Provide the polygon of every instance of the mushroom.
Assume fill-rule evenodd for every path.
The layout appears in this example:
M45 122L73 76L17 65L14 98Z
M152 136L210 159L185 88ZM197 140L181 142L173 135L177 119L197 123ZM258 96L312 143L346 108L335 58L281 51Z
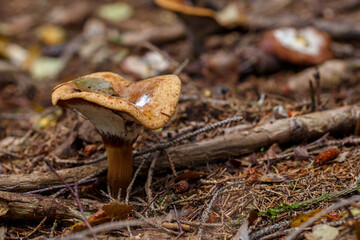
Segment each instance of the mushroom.
M332 58L333 54L330 48L331 40L328 34L313 27L307 27L302 29L288 28L281 28L267 32L260 43L260 47L264 50L274 55L284 61L296 64L309 65L318 64Z
M213 9L207 8L206 7L192 6L191 2L179 0L155 0L155 3L159 6L165 9L175 12L183 22L186 28L187 36L187 40L190 42L191 50L195 55L195 56L199 56L202 51L203 45L204 40L206 36L212 33L219 31L221 28L215 19L216 13Z
M227 28L232 28L239 26L246 25L247 21L246 16L242 13L240 11L237 4L233 2L229 4L225 1L213 1L191 0L187 1L181 0L155 0L155 2L158 6L176 13L185 24L187 33L187 37L191 45L193 53L197 56L199 56L203 47L205 37L209 35L223 30Z
M136 82L129 81L114 73L108 72L101 72L83 76L79 78L59 85L54 88L52 94L52 104L69 109L77 113L92 122L100 134L104 142L107 154L108 166L108 172L107 176L112 196L117 196L121 188L122 196L124 194L132 178L132 146L143 127L150 129L157 129L162 127L167 123L174 113L180 96L181 83L179 78L175 75L164 75Z
M214 18L215 16L215 11L212 9L200 6L193 6L190 1L176 0L155 0L155 3L159 6L166 9L176 12L182 13L188 15L198 16L203 17L207 17Z

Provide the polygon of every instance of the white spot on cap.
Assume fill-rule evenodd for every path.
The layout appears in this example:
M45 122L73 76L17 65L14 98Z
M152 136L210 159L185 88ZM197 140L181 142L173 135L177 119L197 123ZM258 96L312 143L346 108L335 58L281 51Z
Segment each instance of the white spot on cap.
M141 107L146 106L144 105L150 101L150 99L149 94L145 94L143 95L136 101L135 105L139 107Z
M318 33L316 29L309 27L301 29L289 28L282 28L274 31L274 35L277 40L285 47L291 49L300 53L314 56L318 55L321 48L324 44L325 40L323 36Z

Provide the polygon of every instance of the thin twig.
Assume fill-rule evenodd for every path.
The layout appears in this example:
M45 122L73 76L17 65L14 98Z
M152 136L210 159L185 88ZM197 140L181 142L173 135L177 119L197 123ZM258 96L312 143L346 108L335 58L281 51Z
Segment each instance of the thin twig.
M148 49L154 52L156 52L158 53L168 60L172 64L176 66L178 66L180 65L179 62L174 59L165 51L161 49L152 43L148 41L144 41L146 42L142 42L139 47L143 47Z
M28 238L29 237L37 231L39 230L39 229L44 223L47 219L47 217L44 217L40 223L39 222L38 226L37 226L25 237Z
M115 230L129 226L142 226L146 224L146 222L139 220L132 220L128 221L125 221L111 222L96 226L92 229L94 233L106 232L110 231ZM89 235L93 233L89 230L85 230L80 232L79 232L68 236L60 239L64 240L71 240L84 239Z
M145 162L149 159L150 155L151 154L146 154L148 155L144 156L142 161L135 172L129 185L126 190L126 192L125 203L128 204L131 190L132 190L132 187L137 177Z
M77 181L75 181L75 191L71 188L69 184L59 175L49 162L45 159L44 160L46 164L47 164L49 168L59 179L59 180L63 182L75 198L79 208L82 215L82 219L86 225L93 234L94 239L96 240L98 239L95 233L95 232L91 231L93 230L85 215L81 202L78 194Z
M151 205L150 203L152 199L152 194L151 187L153 171L157 161L160 154L160 151L159 151L155 153L152 161L151 162L148 172L147 180L145 184L145 189L147 197L148 202L151 207L152 203Z
M78 182L83 182L93 178L93 177L97 176L101 174L107 170L107 166L105 167L104 167L85 177ZM55 193L50 196L54 198L55 198L60 195L67 191L68 189L66 188L64 188Z
M168 151L166 150L168 149L163 149L163 151L165 154L167 158L171 169L174 176L176 177L177 175L174 163L172 160L172 159ZM154 133L155 137L160 141L161 141L161 137L158 134Z
M320 98L321 94L320 81L321 79L319 69L316 67L315 71L313 75L315 80L315 90L316 110L318 110L320 108L321 104L321 100Z
M175 70L172 74L177 75L179 75L188 64L189 64L190 60L188 58L184 60Z
M176 219L178 225L179 233L174 239L175 240L176 240L180 237L185 233L182 228L178 214L177 210L175 205L173 205Z
M161 226L162 225L156 224L158 223L153 222L149 219L145 218L144 216L139 213L135 211L133 211L134 214L142 220L147 223L168 233L176 236L179 233L174 231Z
M94 159L91 159L85 162L85 164L91 164L96 163L103 160L107 158L106 152L105 154L104 154L101 156Z
M17 159L21 159L22 157L19 155L15 153L5 150L0 148L0 153L10 156Z
M150 206L156 199L157 197L163 194L168 191L168 188L162 191L157 193L147 206L142 210L140 214L141 214L141 215L145 213L146 211Z
M49 186L51 187L36 190L25 192L25 193L29 194L33 194L45 192L50 191L61 188L63 189L64 187L66 190L66 185L62 184L64 185ZM93 182L97 182L98 178L91 178L93 179L83 180L78 182L79 186L81 184L85 184ZM75 186L75 183L72 183L68 185L71 186Z
M135 153L134 152L134 157L146 154L147 153L154 152L158 150L162 150L168 148L173 145L184 140L191 138L202 133L210 131L223 125L230 124L228 123L238 122L243 120L243 116L236 116L210 125L199 129L193 132L187 134L183 136L178 137L168 142L164 143L160 143L153 146L149 148L141 150Z
M202 225L204 227L220 227L224 225L221 223L203 223L203 224L200 222L192 222L184 220L180 220L181 223L186 224L192 226L198 226Z
M62 159L57 156L53 153L50 153L50 155L54 158L56 163L65 163L81 165L93 164L101 161L105 159L106 157L106 153L105 153L98 157L93 159L83 160L80 161L76 159Z
M55 218L55 220L52 227L51 228L50 235L49 233L49 238L53 238L54 236L54 232L57 225L57 221Z
M290 221L283 221L279 223L278 223L262 229L251 234L250 235L250 239L253 240L258 239L263 236L279 230L280 229L284 228L289 226Z
M309 83L309 88L311 100L311 112L315 112L316 110L316 105L315 94L315 90L313 84L313 82L310 78Z
M165 149L162 151L166 153L165 154L168 160L172 173L174 177L177 177L177 173L176 170L175 165L167 149Z
M86 225L89 229L89 230L93 232L92 229L92 227L89 222L88 222L86 217L85 214L83 207L80 201L78 190L78 186L76 178L75 180L75 187L74 185L75 192L74 190L75 195L74 195L76 199L78 206L82 215L83 220ZM98 239L95 233L93 233L93 236L95 240L97 240ZM69 190L71 189L69 185Z

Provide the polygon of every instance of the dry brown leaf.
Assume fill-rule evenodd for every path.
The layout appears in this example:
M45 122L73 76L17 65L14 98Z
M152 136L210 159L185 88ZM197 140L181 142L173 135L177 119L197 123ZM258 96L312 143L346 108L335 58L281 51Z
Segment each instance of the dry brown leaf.
M298 215L291 223L290 221L290 226L293 227L298 227L302 224L307 221L312 217L322 211L322 209L317 209L310 211L310 212Z
M246 182L251 184L257 182L259 178L260 174L261 176L261 171L258 169L254 167L253 168L249 167L251 168L246 169L245 174Z
M103 223L111 221L112 219L117 220L122 220L126 218L131 212L133 210L133 206L128 205L120 203L116 201L112 201L111 203L105 205L98 211L90 217L87 219L91 226L94 226ZM83 230L87 228L84 222L81 222L74 225L69 229L71 229L75 231L79 231Z
M267 151L268 152L266 152L269 158L274 158L278 155L277 154L281 153L281 150L278 144L276 143L275 143L271 145Z
M258 216L259 211L257 210L251 210L247 219L248 219L249 223L249 226L252 226L258 217L259 215Z
M174 180L174 182L178 182L184 180L192 180L200 178L205 175L203 172L189 171L187 172L186 172L181 175Z
M89 156L97 150L97 145L95 144L88 144L90 145L86 145L83 150L82 154L87 157Z
M286 179L285 177L278 174L268 173L270 174L266 174L259 177L258 180L259 182L272 183L277 183L285 181Z
M294 158L297 160L305 160L309 159L309 154L306 148L298 146L294 150Z

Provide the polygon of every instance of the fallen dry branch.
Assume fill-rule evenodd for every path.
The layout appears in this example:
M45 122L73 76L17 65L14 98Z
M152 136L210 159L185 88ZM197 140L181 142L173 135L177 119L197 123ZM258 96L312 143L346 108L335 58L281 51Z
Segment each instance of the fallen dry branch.
M76 201L46 197L35 195L15 193L0 191L0 221L23 221L42 220L45 216L49 219L59 219L63 220L77 218L81 216L79 212L77 212L78 206ZM95 212L101 208L102 204L98 202L90 200L82 199L81 203L86 213Z
M209 140L168 148L168 152L171 157L176 168L180 169L210 162L220 159L226 160L229 156L237 156L254 152L263 147L267 147L274 143L284 144L314 139L319 137L328 132L332 134L343 134L351 132L355 128L356 122L360 115L360 107L356 106L347 106L325 111L312 113L290 118L282 119L256 127L252 129L219 136ZM52 185L62 184L54 174L50 173L45 173L0 175L1 186L0 190L23 192L41 188L45 188ZM106 161L97 162L99 163L57 171L64 178L66 182L73 182L75 176L79 180L92 175L107 165ZM170 170L169 162L165 154L161 154L154 169L155 172ZM137 158L133 161L135 166L139 166L142 160L141 158ZM145 169L149 169L149 163L146 163ZM144 170L140 175L147 174Z
M51 172L46 173L20 174L0 174L0 181L1 183L0 187L0 191L24 192L36 189L46 188L50 186L55 185L62 184L56 175ZM102 161L94 164L71 168L66 169L57 171L60 176L68 183L75 182L75 177L79 180L83 179L93 174L103 168L107 166L106 161Z
M190 167L214 161L218 159L226 159L231 156L237 156L254 152L263 147L267 147L274 143L284 144L314 139L319 137L328 132L332 134L343 134L351 132L355 127L356 122L360 115L360 107L356 106L347 106L325 111L312 113L290 118L282 119L253 128L253 129L216 137L210 140L183 145L175 147L169 148L168 152L172 159L176 168ZM171 169L165 155L161 155L155 168L157 172L163 170ZM137 159L134 164L138 164Z

